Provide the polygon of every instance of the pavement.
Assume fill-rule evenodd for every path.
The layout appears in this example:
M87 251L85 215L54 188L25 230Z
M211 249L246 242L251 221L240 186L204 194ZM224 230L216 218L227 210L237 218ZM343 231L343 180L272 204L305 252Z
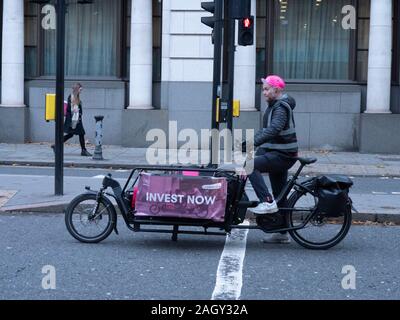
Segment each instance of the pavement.
M101 183L101 179L89 179L82 177L64 177L64 196L54 196L54 177L21 176L18 180L0 178L0 212L62 212L67 204L78 194L84 191L84 186L89 185L98 189ZM64 144L64 168L99 168L104 169L104 175L109 170L126 170L138 165L152 165L156 160L168 162L162 165L176 163L176 155L179 154L179 159L185 159L193 163L204 163L208 160L207 151L191 150L190 155L180 154L175 150L159 150L147 148L128 148L106 145L102 147L102 153L104 160L94 160L90 157L80 157L80 147L76 144ZM339 152L322 150L304 151L299 152L301 157L314 157L318 159L316 163L308 166L303 169L302 173L309 176L323 174L341 174L352 176L391 178L398 180L400 189L400 155L380 154L363 154L356 152ZM0 166L54 167L54 155L49 143L8 144L0 143ZM358 213L354 215L355 219L364 221L400 223L400 195L388 197L377 195L375 199L368 195L351 195ZM290 170L291 174L298 168L297 164ZM89 145L88 149L93 154L94 146ZM247 192L252 193L250 186Z

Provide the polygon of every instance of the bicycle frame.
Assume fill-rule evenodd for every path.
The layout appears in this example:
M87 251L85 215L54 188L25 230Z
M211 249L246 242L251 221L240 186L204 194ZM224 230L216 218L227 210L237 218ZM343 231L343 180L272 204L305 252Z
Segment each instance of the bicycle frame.
M229 205L231 214L226 217L225 221L219 223L200 219L148 217L135 217L130 208L130 203L124 197L125 193L133 178L136 172L138 173L131 185L135 185L142 171L162 171L171 172L194 171L207 174L223 174L235 177L236 171L191 167L138 166L133 168L123 188L122 188L118 181L114 180L110 174L104 177L101 190L97 191L91 190L89 186L84 188L89 192L94 193L99 197L110 196L114 198L127 226L131 231L138 232L146 232L167 233L172 234L172 240L176 242L178 234L226 235L226 233L230 233L232 229L257 229L262 230L267 233L274 233L302 229L311 219L315 213L310 210L291 208L278 208L282 213L289 210L296 211L308 211L311 213L307 218L302 225L290 228L272 227L269 229L259 225L233 225L233 214L239 208L248 208L257 206L258 201L239 201L242 197L247 179L240 179L237 175L236 178L241 180L236 191L236 196ZM305 184L298 183L297 180L305 164L302 163L298 170L288 182L276 200L278 203L284 199L286 200L292 189L303 190L315 195ZM173 230L142 228L142 225L172 226ZM183 226L200 227L204 228L204 231L181 230L178 229ZM226 232L209 232L207 228L218 228ZM114 193L105 192L110 187ZM115 222L115 230L117 234L117 222Z

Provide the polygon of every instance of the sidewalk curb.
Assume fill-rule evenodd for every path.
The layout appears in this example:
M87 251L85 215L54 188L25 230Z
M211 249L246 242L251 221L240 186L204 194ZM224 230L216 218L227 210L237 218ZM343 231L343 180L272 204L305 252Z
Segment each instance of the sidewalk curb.
M26 213L60 213L64 213L64 212L67 207L69 203L70 202L61 201L57 201L59 202L51 202L34 204L28 205L6 206L1 207L0 210L0 214L5 214Z
M4 207L0 208L0 214L11 214L26 213L41 214L45 213L60 214L64 214L69 202L61 201L63 202L58 202L42 203L31 205L12 206ZM354 221L380 223L389 223L400 224L400 215L398 214L377 213L373 212L358 212L360 213L353 212L352 220ZM117 207L117 213L119 210ZM249 215L249 213L245 215ZM252 216L254 214L250 214Z
M93 162L93 163L69 162L64 162L64 167L83 168L109 169L110 168L127 169L131 169L144 164L117 164ZM28 166L37 167L54 167L54 162L38 161L5 161L1 160L0 165L7 166L23 166L30 167Z
M383 168L372 165L367 166L363 165L351 165L351 167L340 164L322 164L307 166L302 170L302 175L338 174L353 176L374 177L381 176L400 177L400 171L396 168L386 167L388 168ZM98 161L88 162L81 162L67 161L63 163L65 168L78 168L111 169L126 169L130 170L138 166L149 165L142 163L134 163L130 164L122 163L107 163ZM0 160L0 165L4 166L49 167L54 167L54 162L44 161L22 161ZM290 174L294 174L299 166L297 165L288 171Z

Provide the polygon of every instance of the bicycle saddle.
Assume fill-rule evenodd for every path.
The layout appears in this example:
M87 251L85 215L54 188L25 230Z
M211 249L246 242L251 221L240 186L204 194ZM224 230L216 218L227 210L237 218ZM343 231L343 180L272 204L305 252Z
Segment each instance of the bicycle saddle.
M305 158L297 157L296 159L303 165L308 165L316 162L318 160L315 158Z

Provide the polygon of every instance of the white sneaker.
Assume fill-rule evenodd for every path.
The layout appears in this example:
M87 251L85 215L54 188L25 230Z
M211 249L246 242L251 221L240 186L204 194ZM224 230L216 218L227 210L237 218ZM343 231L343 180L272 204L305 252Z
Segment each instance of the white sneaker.
M255 214L261 215L266 214L275 213L279 211L276 203L275 200L271 203L267 202L260 203L257 207L253 208L249 208L249 211L253 212Z
M264 238L263 241L264 243L277 244L287 244L291 242L291 240L287 234L276 233L272 235L272 236Z

